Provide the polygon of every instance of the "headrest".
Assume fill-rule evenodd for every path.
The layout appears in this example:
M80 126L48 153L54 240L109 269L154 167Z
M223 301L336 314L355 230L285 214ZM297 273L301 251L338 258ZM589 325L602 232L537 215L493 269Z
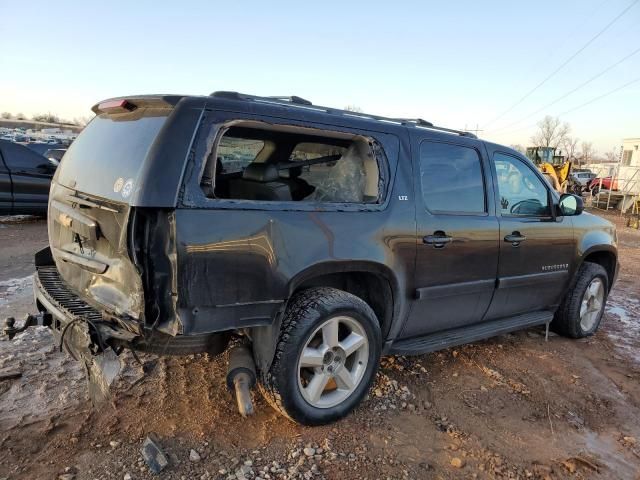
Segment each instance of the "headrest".
M270 182L278 180L279 174L277 167L273 164L261 163L251 163L244 169L242 177L244 179L259 182Z

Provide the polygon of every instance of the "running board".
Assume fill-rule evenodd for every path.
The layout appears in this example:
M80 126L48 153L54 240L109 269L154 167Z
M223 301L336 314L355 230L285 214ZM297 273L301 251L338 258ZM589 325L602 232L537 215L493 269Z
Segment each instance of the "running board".
M551 311L539 311L496 320L434 333L424 336L401 340L394 342L391 347L390 353L398 355L417 355L477 341L518 330L531 327L550 323L555 315Z

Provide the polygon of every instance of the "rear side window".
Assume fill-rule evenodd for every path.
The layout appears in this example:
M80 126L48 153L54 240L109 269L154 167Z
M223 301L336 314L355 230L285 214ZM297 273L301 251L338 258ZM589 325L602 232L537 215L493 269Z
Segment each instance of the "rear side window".
M372 203L379 203L382 195L380 166L385 164L381 157L381 151L373 139L356 134L319 130L290 126L259 125L254 122L246 126L241 123L236 123L224 131L208 160L201 178L201 187L206 196L210 198L281 202Z
M425 141L420 144L420 175L423 197L426 207L433 212L443 212L477 214L486 212L485 190L480 156L475 149L463 146Z

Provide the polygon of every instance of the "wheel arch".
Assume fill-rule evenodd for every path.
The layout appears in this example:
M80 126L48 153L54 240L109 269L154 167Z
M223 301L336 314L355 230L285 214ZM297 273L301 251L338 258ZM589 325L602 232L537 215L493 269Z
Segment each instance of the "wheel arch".
M271 325L252 328L250 332L252 338L254 356L256 364L261 371L267 372L272 362L281 327L282 317L289 301L297 292L314 287L331 287L346 291L360 298L370 306L376 315L380 324L383 342L399 314L400 302L398 279L387 266L375 262L359 261L337 262L333 261L318 263L300 272L291 278L287 286L287 299L282 306Z
M288 288L288 297L291 298L296 292L313 287L331 287L346 291L362 299L371 307L379 320L383 338L388 334L394 319L398 314L398 283L392 271L384 265L373 262L326 262L315 265L301 272L291 279Z
M616 278L617 262L617 253L614 247L607 245L602 245L600 246L595 246L591 248L583 255L581 265L585 262L595 263L602 266L607 273L608 281L608 291L610 291Z

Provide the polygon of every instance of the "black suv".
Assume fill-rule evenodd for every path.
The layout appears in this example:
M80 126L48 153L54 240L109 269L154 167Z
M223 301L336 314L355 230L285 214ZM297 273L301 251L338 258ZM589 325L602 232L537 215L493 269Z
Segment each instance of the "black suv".
M558 196L531 162L513 149L476 139L471 133L442 128L420 119L395 119L320 107L298 97L259 97L219 91L207 97L177 96L141 96L104 101L93 108L96 116L67 151L52 183L48 215L50 248L37 253L35 285L39 322L50 326L57 340L97 376L125 348L163 354L219 353L236 343L250 353L235 361L234 371L257 372L262 393L278 411L303 424L322 424L341 418L356 406L372 384L381 355L422 353L544 324L569 337L581 338L596 332L618 269L615 226L582 210L582 199L572 195Z

